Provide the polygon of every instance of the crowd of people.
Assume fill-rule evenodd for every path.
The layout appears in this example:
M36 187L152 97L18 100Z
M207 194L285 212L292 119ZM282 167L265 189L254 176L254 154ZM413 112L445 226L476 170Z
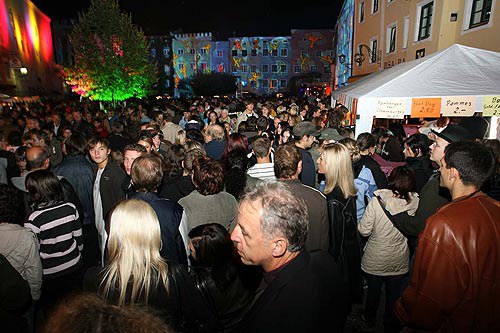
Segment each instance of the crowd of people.
M50 101L2 106L0 118L0 321L7 332L263 332L370 331L399 332L405 329L459 332L499 332L500 258L500 140L486 138L489 123L483 117L443 118L414 127L411 133L400 121L376 122L372 131L354 136L348 109L342 105L330 106L326 98L259 98L252 99L216 98L138 100L105 110L91 102Z

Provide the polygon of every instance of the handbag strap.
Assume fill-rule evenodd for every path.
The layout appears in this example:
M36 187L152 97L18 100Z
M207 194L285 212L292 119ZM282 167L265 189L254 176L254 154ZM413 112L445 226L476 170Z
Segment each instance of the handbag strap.
M400 232L406 237L407 237L405 233L401 230L395 221L393 217L390 213L386 208L385 205L381 199L376 195L374 195L374 197L377 201L382 209L386 216L389 220L399 232Z

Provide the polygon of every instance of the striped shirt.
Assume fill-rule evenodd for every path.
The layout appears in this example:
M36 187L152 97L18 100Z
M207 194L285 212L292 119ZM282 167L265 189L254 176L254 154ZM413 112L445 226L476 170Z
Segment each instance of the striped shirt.
M274 163L257 163L247 170L247 174L255 178L257 178L263 180L276 180L274 169Z
M82 229L81 222L76 208L72 203L62 202L54 205L42 208L32 212L24 226L34 232L38 236L40 247L39 251L42 265L44 278L51 278L71 273L81 261L81 252L83 248Z

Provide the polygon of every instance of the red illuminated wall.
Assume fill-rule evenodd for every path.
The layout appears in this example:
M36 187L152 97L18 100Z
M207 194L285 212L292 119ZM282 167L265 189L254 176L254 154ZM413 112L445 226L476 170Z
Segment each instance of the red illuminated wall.
M27 0L0 0L0 57L2 64L0 68L0 86L15 85L15 95L41 95L59 90L61 85L54 71L54 60L50 19L33 4ZM18 67L25 67L29 72L25 75L21 75Z

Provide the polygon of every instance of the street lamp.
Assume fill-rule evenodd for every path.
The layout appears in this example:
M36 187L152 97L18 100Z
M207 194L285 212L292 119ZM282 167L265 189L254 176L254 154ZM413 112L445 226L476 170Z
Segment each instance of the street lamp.
M25 67L21 67L20 69L20 73L23 75L27 75L28 73L28 69Z

